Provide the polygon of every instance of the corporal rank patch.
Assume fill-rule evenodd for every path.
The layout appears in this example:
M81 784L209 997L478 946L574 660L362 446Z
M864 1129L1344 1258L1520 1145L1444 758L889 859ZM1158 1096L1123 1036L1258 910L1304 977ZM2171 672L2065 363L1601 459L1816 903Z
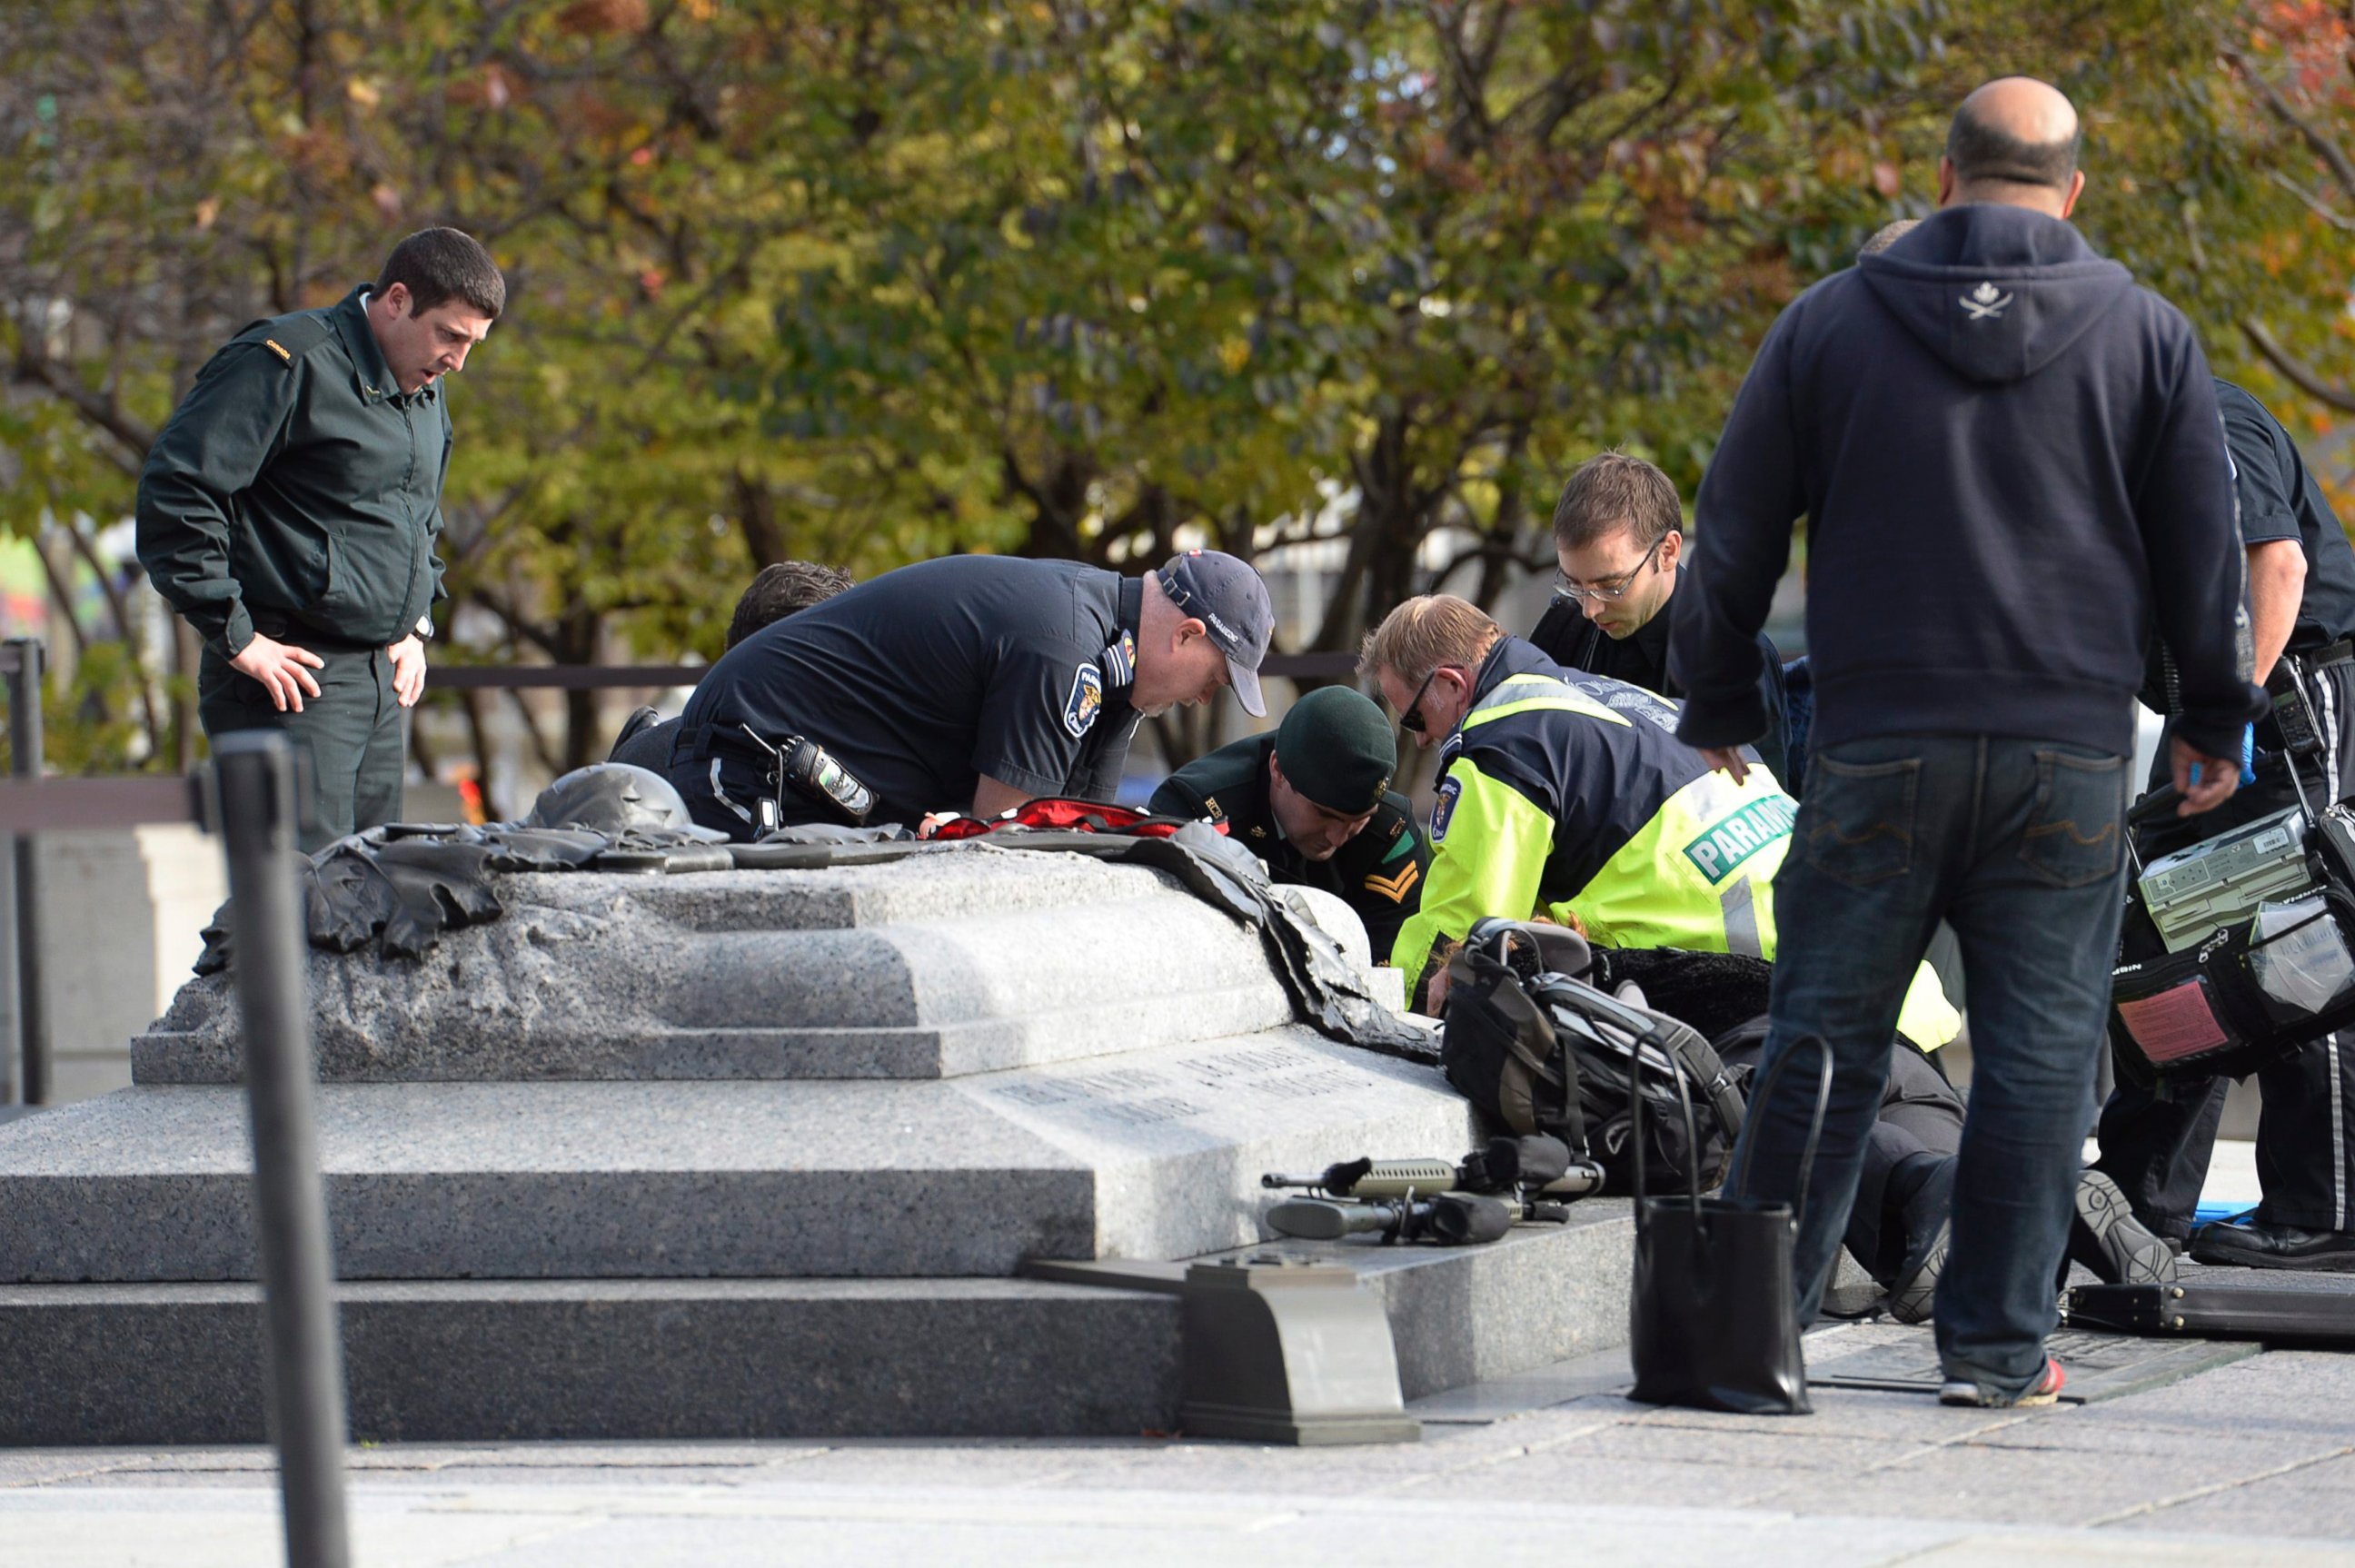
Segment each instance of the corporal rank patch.
M1717 822L1683 847L1683 852L1712 886L1719 882L1756 852L1790 836L1796 820L1796 804L1779 795L1752 802Z
M1062 722L1068 733L1074 739L1083 738L1093 725L1103 708L1103 678L1097 667L1093 663L1082 663L1077 666L1062 715Z
M1432 811L1430 837L1434 844L1444 840L1447 832L1453 811L1461 795L1461 781L1452 776L1440 784Z

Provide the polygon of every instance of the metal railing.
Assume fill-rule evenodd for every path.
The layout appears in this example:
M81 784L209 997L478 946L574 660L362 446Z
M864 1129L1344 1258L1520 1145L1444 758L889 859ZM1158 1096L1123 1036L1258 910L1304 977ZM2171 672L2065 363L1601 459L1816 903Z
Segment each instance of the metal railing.
M662 688L694 686L710 669L710 665L661 665L610 666L572 665L468 666L437 665L429 673L427 689L448 691L533 688L586 689ZM1269 656L1261 666L1261 675L1295 679L1327 680L1349 678L1356 671L1356 655L1326 652Z
M292 1568L346 1568L349 1553L344 1492L344 1446L347 1432L342 1359L314 1113L305 936L296 850L298 806L293 745L281 731L255 731L220 736L210 772L199 776L52 780L21 776L0 784L0 831L16 835L20 947L28 923L24 870L33 836L48 830L196 822L221 836L227 860L235 989L243 1035L243 1063L255 1163L255 1209L263 1297L269 1429L279 1456L287 1561ZM19 664L38 678L38 644ZM20 726L27 709L15 705L17 682L12 676L12 721ZM18 774L38 752L19 743ZM19 987L24 997L37 996L37 984ZM38 1083L28 1057L27 1080Z

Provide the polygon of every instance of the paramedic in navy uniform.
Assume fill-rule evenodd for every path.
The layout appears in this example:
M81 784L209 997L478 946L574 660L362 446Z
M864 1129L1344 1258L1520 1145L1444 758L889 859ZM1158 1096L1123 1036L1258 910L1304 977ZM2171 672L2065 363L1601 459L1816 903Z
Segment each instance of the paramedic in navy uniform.
M2349 720L2355 690L2355 552L2287 432L2254 397L2220 379L2213 384L2226 434L2246 560L2256 676L2278 692L2291 677L2284 652L2297 659L2324 751L2300 769L2309 801L2316 808L2355 795L2355 725ZM2194 1258L2211 1264L2335 1271L2355 1270L2355 1031L2341 1031L2312 1042L2257 1072L2263 1105L2255 1150L2263 1201L2250 1223L2203 1227L2190 1243ZM2176 1083L2165 1101L2123 1079L2102 1110L2099 1168L2115 1179L2141 1222L2179 1244L2189 1236L2223 1108L2227 1082ZM2145 845L2159 854L2299 804L2286 777L2273 765L2216 811L2181 823L2182 833ZM2254 730L2259 752L2279 750L2283 738L2269 718Z

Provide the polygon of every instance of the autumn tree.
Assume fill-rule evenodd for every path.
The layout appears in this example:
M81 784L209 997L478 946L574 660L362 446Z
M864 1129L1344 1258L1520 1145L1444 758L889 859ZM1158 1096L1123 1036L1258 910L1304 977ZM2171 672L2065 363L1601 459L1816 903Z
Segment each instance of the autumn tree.
M60 573L129 503L144 447L207 355L248 319L339 298L410 228L450 221L483 237L511 272L511 311L451 390L459 432L446 509L456 658L572 662L717 653L728 605L757 564L798 554L871 571L952 549L1018 550L1138 571L1195 538L1247 555L1321 540L1344 564L1305 649L1348 649L1370 614L1437 581L1487 603L1541 556L1553 485L1597 445L1634 446L1692 490L1757 336L1778 309L1891 215L1925 209L1937 136L1959 91L2048 47L2088 112L2097 157L2132 140L2132 173L2096 186L2087 224L2171 282L2203 256L2217 300L2279 263L2324 293L2321 230L2269 261L2242 244L2245 198L2278 229L2355 209L2312 142L2243 91L2262 77L2311 120L2326 107L2296 69L2338 35L2295 7L2233 35L2254 69L2232 65L2212 0L2052 9L1998 0L818 0L783 7L702 0L464 1L396 12L364 0L65 0L0 11L0 521L50 537ZM187 652L123 641L93 756L185 752ZM2348 373L2322 309L2252 310L2328 380ZM603 739L585 693L538 743L550 769L594 756ZM2228 176L2254 145L2284 178L2252 197ZM2167 134L2204 94L2203 142ZM1198 728L1164 735L1173 755L1216 739Z

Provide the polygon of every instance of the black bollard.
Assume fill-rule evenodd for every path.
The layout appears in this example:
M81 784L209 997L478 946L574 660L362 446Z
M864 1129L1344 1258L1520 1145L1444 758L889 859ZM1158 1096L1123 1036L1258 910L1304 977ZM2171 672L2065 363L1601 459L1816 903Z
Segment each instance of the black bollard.
M256 1174L255 1206L265 1305L270 1426L280 1457L287 1559L290 1568L346 1568L349 1558L344 1491L345 1389L312 1092L314 1072L308 1027L307 959L295 856L297 806L291 742L279 731L255 731L226 734L214 740L218 810L228 859L234 979L241 1023Z
M21 1097L27 1105L45 1104L50 1096L51 1054L40 946L37 872L33 835L17 835L13 845L18 1044ZM6 676L13 777L37 781L43 773L45 744L42 699L46 646L38 638L11 638L0 644L0 670Z

